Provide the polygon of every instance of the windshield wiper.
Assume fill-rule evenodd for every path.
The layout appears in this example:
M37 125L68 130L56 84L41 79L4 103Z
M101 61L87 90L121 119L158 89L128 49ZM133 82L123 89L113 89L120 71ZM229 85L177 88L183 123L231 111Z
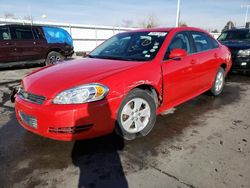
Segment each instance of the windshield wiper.
M110 56L94 56L94 58L105 59L121 60L124 61L147 61L144 59L134 58L128 57L124 57Z
M131 59L126 58L122 57L110 56L96 56L93 58L105 59L118 60L131 61Z
M91 58L106 59L116 60L131 61L146 61L143 59L138 59L134 58L124 57L110 56L96 56L88 55L87 57Z

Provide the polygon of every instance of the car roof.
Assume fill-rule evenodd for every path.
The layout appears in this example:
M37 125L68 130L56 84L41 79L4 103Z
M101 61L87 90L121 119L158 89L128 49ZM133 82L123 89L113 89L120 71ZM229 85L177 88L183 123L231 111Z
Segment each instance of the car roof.
M231 31L250 31L250 28L231 28L233 29L229 29L224 32Z
M163 32L178 31L198 31L207 33L206 31L198 28L192 27L170 27L168 28L151 28L141 29L137 29L129 31L130 32Z
M0 26L12 26L25 27L29 27L27 26L34 27L38 27L38 25L24 24L0 24Z

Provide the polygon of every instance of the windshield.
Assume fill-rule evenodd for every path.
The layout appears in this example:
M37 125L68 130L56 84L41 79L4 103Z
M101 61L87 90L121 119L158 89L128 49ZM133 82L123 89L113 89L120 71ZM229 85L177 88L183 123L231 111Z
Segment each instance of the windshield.
M161 46L164 41L165 37L167 36L167 32L132 32L128 33L122 33L118 34L106 41L90 53L89 56L90 58L113 59L123 60L130 61L147 61L151 60L155 57Z
M221 41L236 40L250 40L250 31L248 30L236 30L232 31L228 31L224 32L219 36L218 40Z

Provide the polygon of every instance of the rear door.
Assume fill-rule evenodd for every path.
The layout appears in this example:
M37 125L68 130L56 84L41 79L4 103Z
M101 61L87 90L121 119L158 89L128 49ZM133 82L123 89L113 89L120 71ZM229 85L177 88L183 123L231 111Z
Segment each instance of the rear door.
M214 77L217 70L216 69L217 65L218 57L216 46L215 46L211 43L211 39L209 37L206 33L193 31L192 33L191 31L191 37L194 43L195 47L195 52L194 56L197 60L197 64L196 62L194 69L194 72L198 80L199 80L198 84L198 88L201 92L202 91L209 88L211 84L211 82ZM217 48L219 47L218 45Z
M0 26L0 63L13 62L17 61L17 56L16 51L15 44L12 40L12 38L9 26Z
M38 53L36 49L37 47L35 43L35 37L31 26L11 26L12 31L14 39L13 41L15 42L18 56L18 60L21 61L32 60L36 60L38 56Z

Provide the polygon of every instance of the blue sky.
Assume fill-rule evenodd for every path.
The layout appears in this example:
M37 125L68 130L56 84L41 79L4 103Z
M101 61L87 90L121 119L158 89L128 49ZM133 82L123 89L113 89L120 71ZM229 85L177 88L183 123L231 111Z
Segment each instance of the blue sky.
M0 17L3 17L5 13L13 13L18 18L22 18L31 14L35 21L50 21L94 25L120 26L123 24L123 20L132 20L135 26L151 14L158 18L160 26L170 27L175 25L176 9L177 0L98 0L74 0L76 1L63 0L0 0ZM181 20L191 26L200 27L206 29L222 29L228 20L231 20L239 26L243 26L246 9L241 7L242 4L250 3L250 0L181 0ZM46 14L47 18L42 20L41 16L42 14ZM249 11L249 22L250 20L250 9Z

